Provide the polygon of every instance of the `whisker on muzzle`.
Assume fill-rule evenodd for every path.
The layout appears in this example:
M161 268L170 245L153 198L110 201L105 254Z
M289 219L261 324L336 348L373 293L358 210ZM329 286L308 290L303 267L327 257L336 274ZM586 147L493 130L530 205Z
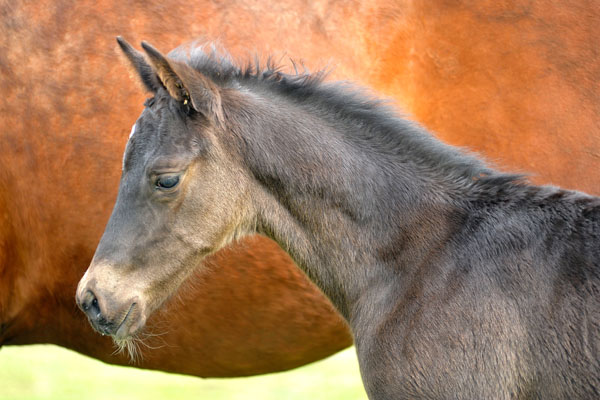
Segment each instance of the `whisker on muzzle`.
M136 336L132 336L124 339L118 339L114 337L112 338L116 348L112 355L122 354L126 353L128 357L131 364L137 364L143 360L143 356L139 345L143 341Z
M127 353L127 355L131 364L138 364L143 360L143 356L141 348L142 346L150 350L154 350L171 346L161 337L169 333L166 330L159 333L144 331L140 332L133 336L122 339L112 338L116 348L112 354L114 355ZM162 344L152 344L148 342L156 338L162 342Z

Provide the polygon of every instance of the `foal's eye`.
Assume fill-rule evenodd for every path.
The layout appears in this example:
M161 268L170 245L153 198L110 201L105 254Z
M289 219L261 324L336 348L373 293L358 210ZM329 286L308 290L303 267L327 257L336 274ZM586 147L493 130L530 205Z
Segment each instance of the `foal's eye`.
M157 188L162 189L171 189L175 187L179 182L179 176L177 175L164 175L158 177L155 184Z

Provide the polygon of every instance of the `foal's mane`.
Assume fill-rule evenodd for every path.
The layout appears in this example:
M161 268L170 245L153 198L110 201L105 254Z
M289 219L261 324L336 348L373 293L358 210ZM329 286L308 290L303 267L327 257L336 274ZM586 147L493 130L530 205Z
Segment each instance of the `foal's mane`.
M351 129L344 131L357 145L374 148L386 155L397 156L410 152L412 160L420 160L429 173L460 184L475 185L480 190L499 185L512 184L522 187L523 175L502 173L488 166L480 157L462 149L448 145L436 139L424 128L417 123L401 117L397 108L391 106L392 101L377 99L367 91L347 82L326 82L329 71L323 70L311 73L301 64L290 59L295 74L283 73L283 67L274 61L273 57L268 57L266 62L261 63L259 56L243 64L237 64L227 52L214 44L206 45L194 45L181 46L169 53L169 57L188 64L223 88L252 87L270 91L298 104L312 104L330 112L339 121L345 122Z

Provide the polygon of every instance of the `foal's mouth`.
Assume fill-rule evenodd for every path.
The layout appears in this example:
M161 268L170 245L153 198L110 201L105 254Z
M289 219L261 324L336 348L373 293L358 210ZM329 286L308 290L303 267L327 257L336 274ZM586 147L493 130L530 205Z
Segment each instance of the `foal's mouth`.
M131 335L129 331L134 321L132 315L137 309L137 302L132 303L132 304L124 317L117 327L115 332L113 336L115 339L120 340L124 339Z

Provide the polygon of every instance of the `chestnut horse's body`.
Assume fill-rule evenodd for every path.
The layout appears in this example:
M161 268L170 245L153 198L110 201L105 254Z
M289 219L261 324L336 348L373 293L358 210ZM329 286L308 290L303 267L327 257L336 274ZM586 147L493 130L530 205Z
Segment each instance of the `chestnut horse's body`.
M75 286L90 261L115 199L122 153L133 118L142 110L143 95L133 87L116 58L114 36L122 34L135 41L145 37L161 48L170 48L184 40L202 37L219 40L237 56L246 56L246 51L303 57L309 67L335 66L334 77L358 80L393 98L443 139L453 144L466 144L505 165L538 174L536 179L598 194L596 166L598 158L600 95L597 78L600 62L597 49L599 9L585 1L524 3L508 9L491 2L478 2L476 6L435 2L370 2L342 5L281 1L275 6L262 2L203 2L193 6L168 2L81 2L1 3L0 102L0 216L0 344L55 343L113 363L127 363L126 357L112 355L112 341L93 332L74 303ZM219 269L196 279L167 310L153 320L152 332L164 335L147 340L157 350L144 349L143 367L207 376L245 375L285 369L319 359L351 344L351 336L329 303L297 270L273 242L258 238L214 256Z

